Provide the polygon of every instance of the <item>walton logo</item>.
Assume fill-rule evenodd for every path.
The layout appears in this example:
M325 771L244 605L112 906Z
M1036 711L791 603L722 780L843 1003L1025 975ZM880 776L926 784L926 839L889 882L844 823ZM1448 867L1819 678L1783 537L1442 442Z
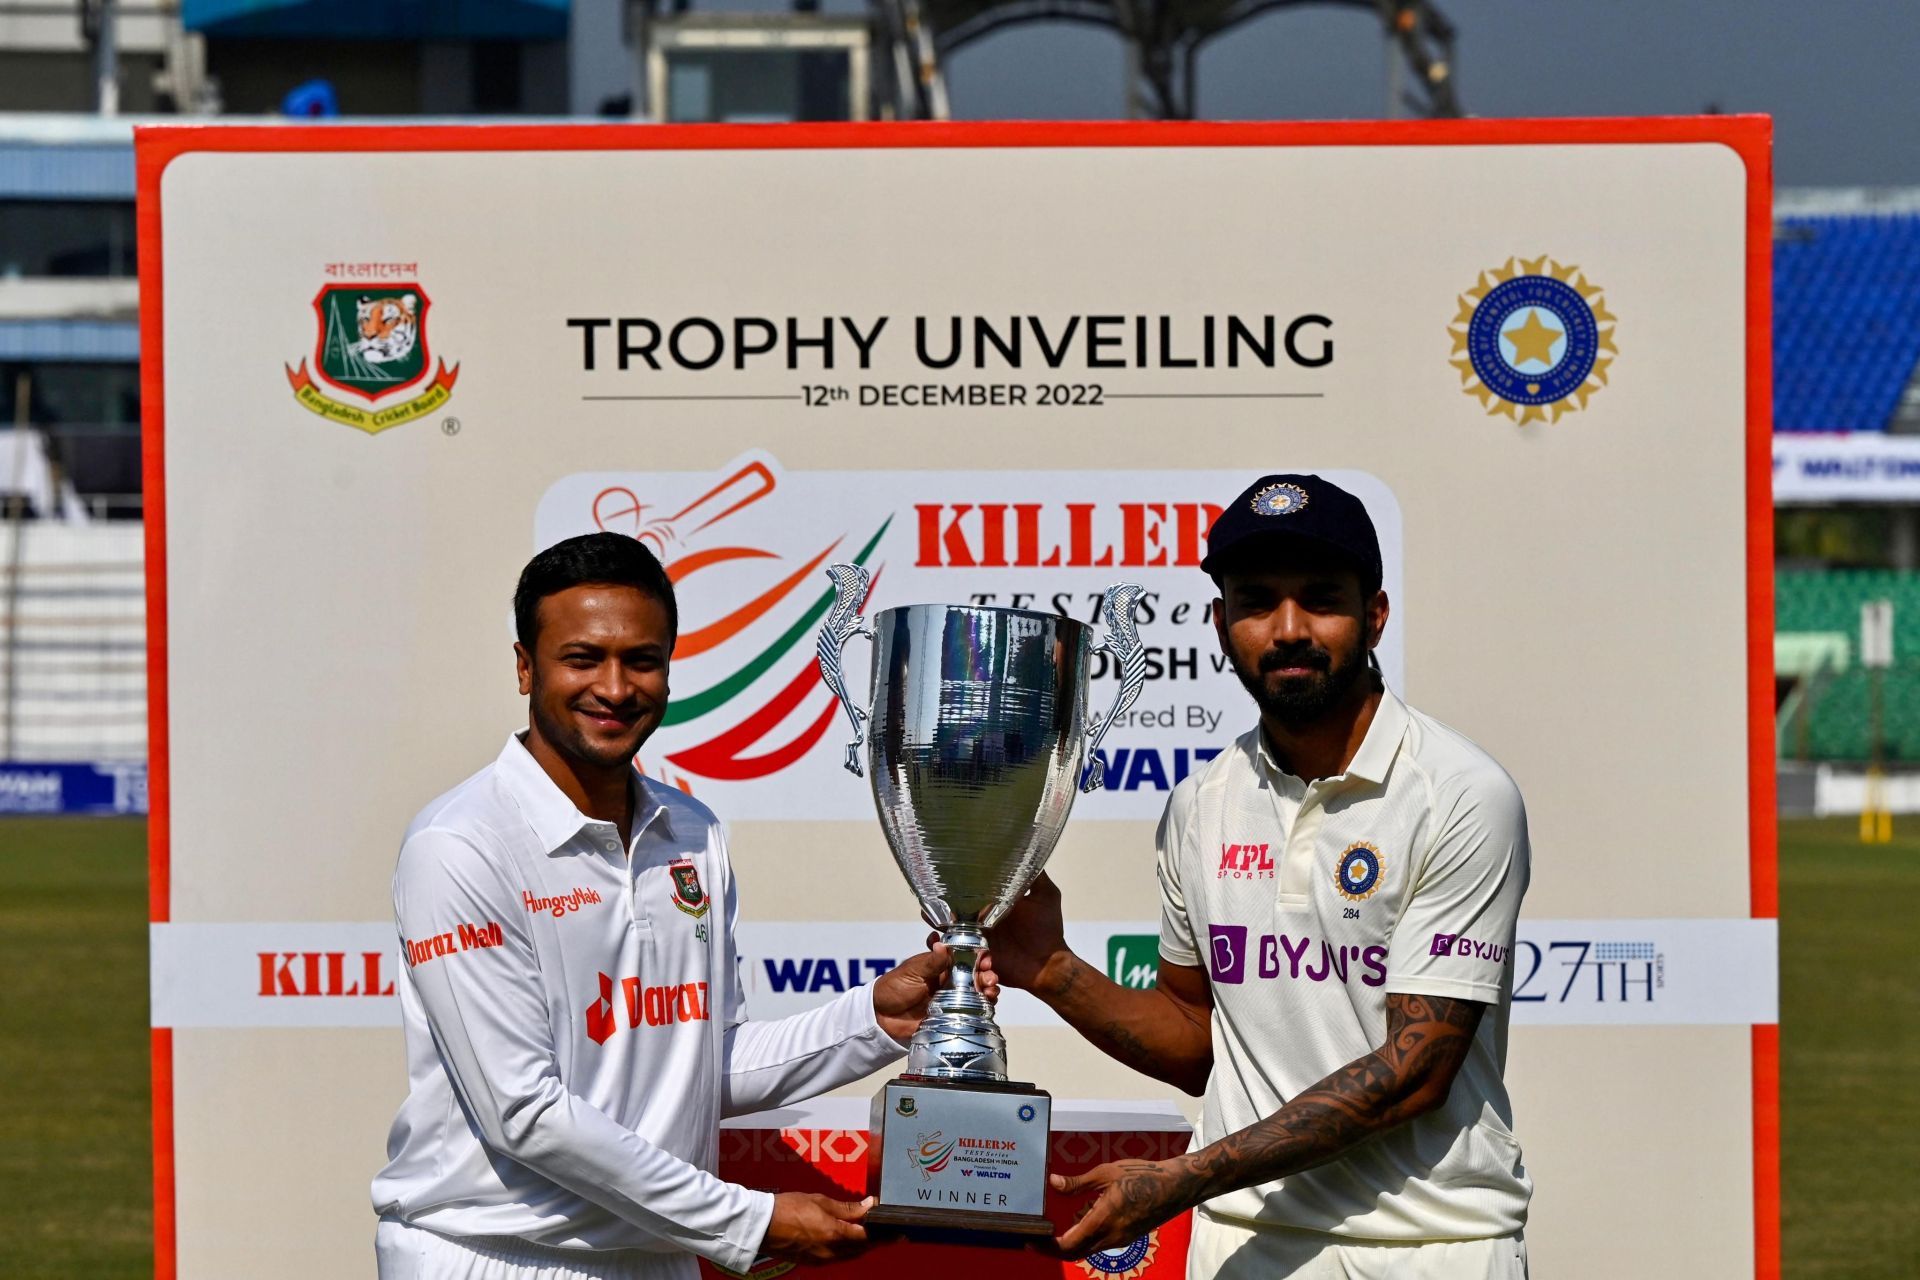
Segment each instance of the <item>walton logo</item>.
M569 893L556 896L536 896L523 889L523 901L528 911L535 914L545 912L557 917L579 910L585 905L601 905L602 897L596 890L586 887L576 887Z
M299 403L311 412L372 434L432 414L448 401L460 369L440 363L431 383L418 395L396 403L390 400L415 388L434 367L428 350L427 323L430 299L415 281L376 284L324 284L312 301L318 327L311 376L304 358L298 370L286 367L286 376ZM328 273L384 278L413 273L414 264L330 264ZM324 395L319 382L369 403L365 409Z
M1269 854L1269 844L1223 844L1216 878L1272 880L1275 876L1275 866Z
M356 996L391 997L395 990L392 980L383 980L382 968L385 955L381 951L353 953L331 951L293 953L257 952L259 971L259 995L263 997ZM354 977L349 980L350 957Z
M620 979L620 987L627 1029L709 1020L708 983L702 982L643 987L637 976ZM622 1027L613 999L614 979L601 972L598 976L599 996L583 1013L588 1037L596 1044L603 1044Z
M833 991L844 992L866 981L876 980L898 966L899 960L882 957L804 958L762 958L761 963L771 990L776 993Z
M1317 942L1306 936L1296 938L1287 934L1265 934L1258 938L1257 976L1263 980L1284 977L1291 981L1325 982L1330 978L1346 984L1356 975L1365 986L1380 987L1386 979L1386 946L1333 945L1324 941ZM1211 979L1218 984L1242 984L1247 980L1249 931L1247 926L1209 925L1209 961Z
M1510 951L1508 946L1475 941L1461 934L1435 933L1431 941L1429 955L1434 956L1456 956L1490 961L1496 963L1505 963Z
M767 463L752 459L697 496L658 516L665 507L621 485L603 489L593 498L590 515L595 529L626 534L648 544L662 561L686 608L685 584L698 573L724 565L737 575L744 566L768 561L780 577L711 621L685 618L673 653L677 687L683 679L692 692L672 698L661 727L720 721L701 742L671 751L649 772L691 794L696 780L745 781L777 774L802 758L828 733L838 709L832 698L802 710L815 690L825 691L815 658L814 637L834 598L831 586L811 593L830 557L847 555L843 534L798 565L763 547L715 544L717 525L775 493L779 481ZM853 554L853 561L872 570L876 586L883 566L874 566L874 554L893 518L889 515ZM781 627L769 644L763 619ZM744 587L725 596L730 602L754 588Z

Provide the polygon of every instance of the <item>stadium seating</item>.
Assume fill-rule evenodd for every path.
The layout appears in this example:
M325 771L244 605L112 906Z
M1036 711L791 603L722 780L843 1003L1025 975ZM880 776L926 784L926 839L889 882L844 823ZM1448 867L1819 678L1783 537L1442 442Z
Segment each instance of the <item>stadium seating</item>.
M1920 215L1782 217L1776 224L1774 246L1774 428L1784 431L1885 431L1920 357Z
M1776 630L1778 634L1839 633L1849 637L1849 650L1857 656L1862 603L1874 599L1891 599L1894 607L1894 665L1883 678L1883 752L1887 762L1920 762L1920 573L1886 570L1786 571L1776 574ZM1822 760L1865 761L1871 757L1870 675L1855 658L1844 671L1823 673L1807 682L1807 698L1783 736L1784 754ZM1804 732L1797 720L1805 715Z

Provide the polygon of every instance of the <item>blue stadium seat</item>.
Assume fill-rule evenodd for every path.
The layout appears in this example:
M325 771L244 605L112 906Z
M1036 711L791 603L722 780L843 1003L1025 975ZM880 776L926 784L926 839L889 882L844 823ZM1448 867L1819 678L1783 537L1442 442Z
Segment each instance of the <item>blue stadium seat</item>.
M1920 215L1786 217L1777 222L1774 246L1774 424L1778 431L1884 431L1920 358Z

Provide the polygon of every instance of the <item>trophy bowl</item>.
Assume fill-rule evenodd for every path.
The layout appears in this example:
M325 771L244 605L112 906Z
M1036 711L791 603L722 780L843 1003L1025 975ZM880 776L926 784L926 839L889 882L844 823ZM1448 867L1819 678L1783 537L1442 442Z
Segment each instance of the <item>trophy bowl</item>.
M869 773L878 816L895 860L953 959L952 969L909 1045L907 1073L887 1083L873 1104L870 1183L878 1201L863 1220L870 1228L927 1238L1010 1244L1053 1232L1043 1209L1052 1098L1042 1089L1008 1080L1004 1038L974 977L986 934L1040 873L1064 828L1076 794L1102 785L1098 741L1141 692L1145 661L1132 616L1141 588L1125 584L1109 589L1102 605L1107 634L1097 640L1090 625L1060 615L1006 608L921 603L882 610L868 627L860 615L871 585L863 567L841 564L829 568L836 595L819 640L820 672L854 724L845 764L853 774ZM841 652L855 634L873 640L871 702L865 708L848 695ZM1108 715L1091 721L1086 707L1095 653L1112 656L1122 678Z

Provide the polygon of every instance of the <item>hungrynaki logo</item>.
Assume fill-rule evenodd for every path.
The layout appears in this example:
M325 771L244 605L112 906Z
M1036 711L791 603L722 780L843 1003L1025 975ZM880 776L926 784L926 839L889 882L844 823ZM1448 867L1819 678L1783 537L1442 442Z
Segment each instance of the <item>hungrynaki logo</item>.
M529 912L535 914L546 913L558 918L587 906L601 904L603 900L599 892L589 887L576 887L566 894L535 896L531 891L523 890L523 902Z
M373 434L433 413L448 402L460 369L432 364L428 342L429 299L417 282L409 279L388 283L324 283L313 300L317 331L311 369L304 358L298 369L288 366L285 374L298 402L311 412ZM328 275L350 275L368 281L413 274L416 264L361 263L328 265ZM321 384L365 404L352 403L328 395ZM431 371L432 381L421 387Z
M1006 607L1064 615L1089 624L1089 640L1101 635L1100 598L1115 582L1138 582L1144 590L1135 615L1145 649L1146 692L1102 744L1110 786L1075 805L1094 818L1157 818L1172 787L1228 745L1251 721L1245 693L1220 651L1211 618L1213 585L1196 569L1217 504L1246 486L1245 473L1218 471L975 471L785 470L773 456L755 450L712 472L588 472L562 477L543 494L534 517L533 550L595 530L633 537L658 555L675 587L681 626L673 656L674 697L637 763L648 776L698 796L733 820L871 820L871 789L842 769L847 725L818 671L816 638L835 597L825 569L838 561L862 565L872 577L864 616L922 601ZM1330 473L1369 505L1387 553L1389 593L1398 589L1400 511L1390 491L1365 472ZM1088 715L1104 715L1119 680L1107 653L1089 654ZM1399 679L1398 631L1391 628L1379 655L1389 683ZM869 641L856 637L844 651L848 672L870 671ZM864 705L871 691L857 673L848 692Z

